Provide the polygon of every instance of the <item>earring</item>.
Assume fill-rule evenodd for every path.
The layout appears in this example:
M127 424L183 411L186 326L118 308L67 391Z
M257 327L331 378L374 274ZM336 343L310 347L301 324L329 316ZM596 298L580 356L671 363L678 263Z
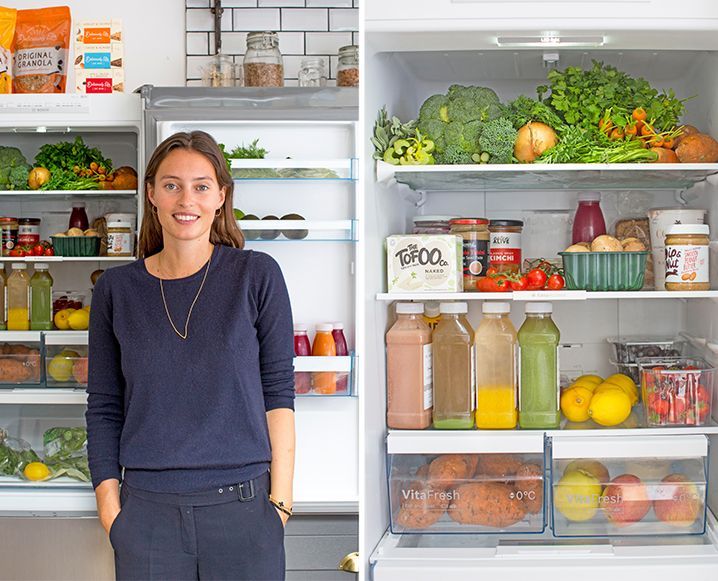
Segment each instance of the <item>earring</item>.
M221 207L216 211L215 216L216 217L217 217L221 216L222 212L222 207Z
M152 205L151 206L151 212L156 215L158 214L158 210L156 206Z

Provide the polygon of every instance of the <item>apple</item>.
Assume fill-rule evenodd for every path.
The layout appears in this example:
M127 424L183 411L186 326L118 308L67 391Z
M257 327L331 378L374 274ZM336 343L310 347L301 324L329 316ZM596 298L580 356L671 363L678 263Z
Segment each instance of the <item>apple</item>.
M596 460L586 459L576 459L569 463L564 470L564 475L575 470L580 470L591 474L601 483L605 484L609 482L610 478L608 469L600 462Z
M614 478L604 490L599 500L599 506L603 511L608 521L618 526L625 526L641 520L647 514L651 507L651 502L649 498L647 488L639 478L632 474L623 474Z
M76 359L73 365L72 372L73 377L78 383L83 384L87 384L88 380L88 359L85 357L81 357Z
M653 503L654 510L658 519L672 526L681 527L687 527L693 524L700 515L702 508L702 497L697 487L686 475L679 473L673 473L663 478L660 484L656 485L656 497Z

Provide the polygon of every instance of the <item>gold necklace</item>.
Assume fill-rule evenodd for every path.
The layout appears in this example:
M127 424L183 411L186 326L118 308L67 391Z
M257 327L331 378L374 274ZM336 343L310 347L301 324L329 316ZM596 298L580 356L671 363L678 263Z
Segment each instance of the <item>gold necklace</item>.
M186 340L188 336L188 326L193 309L199 297L205 283L211 263L214 248L214 246L210 255L200 287L190 307L185 324L184 330L184 334L180 333L172 320L167 303L163 288L163 280L160 276L160 288L166 314L171 325L176 334L182 339ZM158 267L160 267L160 275L162 271L160 265L160 258L158 254Z

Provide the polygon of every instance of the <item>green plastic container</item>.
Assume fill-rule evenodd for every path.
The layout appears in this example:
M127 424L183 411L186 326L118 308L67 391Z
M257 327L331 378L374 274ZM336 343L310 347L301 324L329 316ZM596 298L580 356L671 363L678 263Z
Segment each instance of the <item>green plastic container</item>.
M71 257L81 257L98 256L100 247L100 236L67 236L63 237L51 236L52 242L55 251L55 255Z
M559 253L563 260L566 284L566 288L572 290L603 291L637 291L643 287L647 257L649 253L645 251L638 252L563 252Z

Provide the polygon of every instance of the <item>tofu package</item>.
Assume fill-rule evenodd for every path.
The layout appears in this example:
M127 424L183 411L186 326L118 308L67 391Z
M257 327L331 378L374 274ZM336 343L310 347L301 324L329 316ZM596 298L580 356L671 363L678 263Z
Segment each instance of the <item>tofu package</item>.
M386 240L387 260L387 285L389 293L420 292L463 292L463 244L461 236L451 235L409 234L388 236Z

